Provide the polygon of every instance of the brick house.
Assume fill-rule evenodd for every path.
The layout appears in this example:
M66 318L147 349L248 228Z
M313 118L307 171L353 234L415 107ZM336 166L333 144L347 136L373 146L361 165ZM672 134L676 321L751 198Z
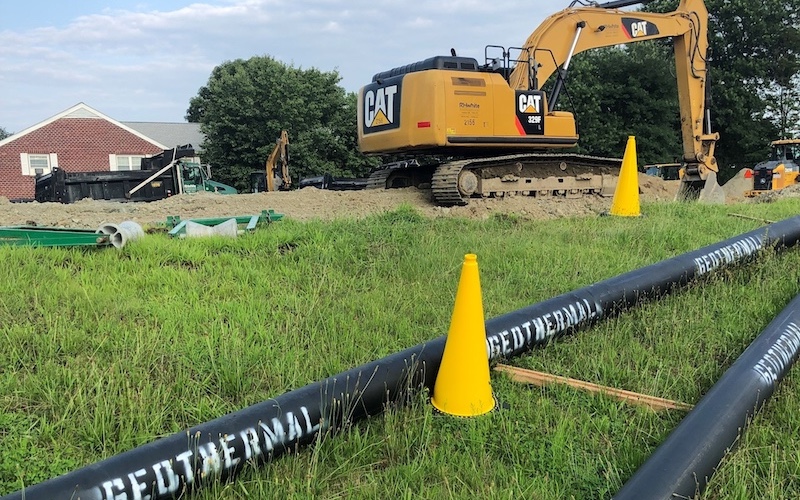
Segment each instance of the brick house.
M197 148L202 140L198 124L178 123L170 124L143 122L131 122L127 124L113 119L82 103L80 103L48 119L0 141L0 196L13 200L33 200L35 190L35 175L49 173L54 166L70 172L109 171L138 169L142 158L156 154L180 144L194 144ZM160 140L173 141L164 145Z

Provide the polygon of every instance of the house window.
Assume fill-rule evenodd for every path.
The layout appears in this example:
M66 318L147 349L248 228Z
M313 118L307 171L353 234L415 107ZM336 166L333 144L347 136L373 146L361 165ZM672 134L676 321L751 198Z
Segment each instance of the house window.
M44 154L38 154L20 153L21 165L21 169L22 175L33 176L42 175L50 173L54 167L58 166L56 153Z
M122 171L137 170L141 170L141 161L144 156L142 155L112 155L114 158L111 164L111 170Z

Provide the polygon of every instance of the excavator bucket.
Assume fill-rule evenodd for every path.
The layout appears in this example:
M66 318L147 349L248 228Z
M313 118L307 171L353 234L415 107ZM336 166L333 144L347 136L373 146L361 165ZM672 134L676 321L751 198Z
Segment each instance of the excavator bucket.
M695 201L713 204L725 204L725 194L722 186L718 184L716 172L709 172L705 180L701 179L696 180L688 179L684 176L681 180L680 186L675 198L676 201Z

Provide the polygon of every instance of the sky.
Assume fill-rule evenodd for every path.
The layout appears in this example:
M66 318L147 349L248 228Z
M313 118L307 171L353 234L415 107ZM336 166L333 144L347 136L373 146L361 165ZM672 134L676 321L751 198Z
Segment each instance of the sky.
M267 55L294 67L338 72L345 90L354 92L369 82L375 73L438 55L447 55L453 47L459 55L473 57L483 62L485 45L520 46L547 16L567 7L570 0L209 0L194 2L187 0L138 1L134 0L0 0L0 126L9 132L19 132L82 102L118 121L183 122L190 100L207 81L214 67L226 61Z

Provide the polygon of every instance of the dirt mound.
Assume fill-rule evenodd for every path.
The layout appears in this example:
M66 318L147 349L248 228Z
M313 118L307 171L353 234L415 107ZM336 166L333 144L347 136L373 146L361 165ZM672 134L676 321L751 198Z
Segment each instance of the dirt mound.
M297 220L345 218L362 218L367 215L395 209L403 205L410 205L429 217L460 217L476 219L488 218L494 213L512 213L527 219L546 219L597 214L610 210L612 198L593 196L574 199L513 196L501 198L475 199L463 207L438 207L431 200L430 190L412 188L385 190L347 191L332 191L305 188L297 191L231 195L220 195L205 193L176 196L151 203L135 202L123 203L85 199L72 204L44 203L11 203L0 197L0 226L35 224L41 226L97 229L103 223L132 220L143 225L152 225L164 222L168 216L179 216L184 219L192 218L255 215L266 209L271 209ZM639 178L641 202L673 200L679 183L641 174Z
M796 185L789 186L776 192L777 196L790 197L800 197L800 184L794 184Z
M777 200L781 198L796 197L800 197L800 184L795 184L776 191L764 191L752 198L747 199L754 203L769 203Z
M729 180L722 186L725 193L726 203L734 203L746 201L745 192L753 189L753 181L752 177L746 177L747 173L752 171L746 168L740 170Z
M639 176L639 184L642 201L673 201L680 185L680 180L664 180L660 177L656 177L640 173Z

